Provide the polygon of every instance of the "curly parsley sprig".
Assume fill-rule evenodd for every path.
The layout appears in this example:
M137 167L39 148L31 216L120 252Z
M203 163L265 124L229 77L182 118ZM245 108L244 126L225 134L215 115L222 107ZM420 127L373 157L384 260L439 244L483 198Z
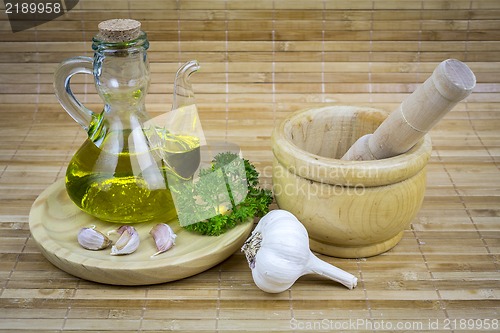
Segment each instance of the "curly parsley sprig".
M207 168L200 171L200 176L194 187L191 195L196 197L196 203L206 209L214 209L217 214L209 218L201 220L196 223L185 226L185 229L205 235L217 236L225 232L239 224L248 220L249 218L260 217L266 214L269 210L269 206L272 202L273 198L270 190L259 188L259 174L255 167L248 160L240 158L237 154L226 152L218 154L214 157L211 168ZM225 207L222 210L219 204L221 193L229 195L231 207ZM239 173L243 168L233 167L227 167L241 162L243 160L245 176ZM237 185L246 177L246 188ZM225 184L225 191L222 191L221 184Z

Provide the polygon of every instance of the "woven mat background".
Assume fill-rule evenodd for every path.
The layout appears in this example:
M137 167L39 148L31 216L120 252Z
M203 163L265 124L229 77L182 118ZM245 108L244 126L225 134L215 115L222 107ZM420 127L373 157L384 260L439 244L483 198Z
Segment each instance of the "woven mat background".
M80 0L76 7L56 20L13 34L2 3L0 19L0 332L150 332L166 330L191 331L331 331L337 329L359 331L422 330L443 332L480 329L499 330L500 286L499 264L500 242L500 2L495 0L403 0L248 1ZM270 134L273 127L291 111L323 103L367 105L391 111L429 75L440 61L454 57L467 63L476 74L478 83L472 95L459 105L431 132L434 149L428 168L428 185L423 207L395 249L373 258L350 260L320 257L359 276L359 287L351 291L315 276L302 277L290 290L273 296L257 290L242 254L236 253L223 263L199 275L177 282L145 287L117 287L97 284L70 276L51 265L35 246L28 229L28 216L32 202L50 184L64 176L66 165L86 134L60 107L52 91L53 71L61 60L78 55L92 55L91 40L101 20L127 16L141 21L149 36L152 83L147 100L148 111L158 114L171 109L173 77L180 63L197 58L203 69L192 78L204 129L209 140L230 140L240 145L246 158L258 165L264 184L270 188L271 163ZM80 76L72 81L80 99L95 112L101 108L91 77Z

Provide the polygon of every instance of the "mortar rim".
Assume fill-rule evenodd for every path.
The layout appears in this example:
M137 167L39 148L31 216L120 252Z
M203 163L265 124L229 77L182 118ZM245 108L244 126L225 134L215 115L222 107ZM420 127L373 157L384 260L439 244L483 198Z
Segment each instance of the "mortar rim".
M306 179L331 185L350 186L361 186L370 187L394 184L414 176L426 166L431 154L432 146L430 135L426 134L415 146L406 153L386 159L369 161L347 161L321 156L299 148L285 133L285 128L290 122L306 115L312 115L332 109L340 109L352 112L374 112L389 115L385 110L370 107L347 105L327 105L329 106L316 107L299 110L286 117L274 128L271 138L273 155L277 161L291 173Z

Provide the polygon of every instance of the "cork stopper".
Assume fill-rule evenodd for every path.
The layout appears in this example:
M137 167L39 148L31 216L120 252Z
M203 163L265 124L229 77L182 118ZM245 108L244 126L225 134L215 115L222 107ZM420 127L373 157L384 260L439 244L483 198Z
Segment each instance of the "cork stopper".
M115 43L131 41L139 37L140 33L141 23L138 21L131 19L113 19L101 22L98 26L99 32L97 36L99 39L105 42Z

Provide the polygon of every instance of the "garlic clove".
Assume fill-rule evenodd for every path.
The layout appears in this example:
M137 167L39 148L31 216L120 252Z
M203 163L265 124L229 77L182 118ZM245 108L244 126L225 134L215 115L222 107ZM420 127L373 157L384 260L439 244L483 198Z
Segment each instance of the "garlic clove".
M117 229L116 232L121 235L116 242L112 247L110 255L124 255L133 253L139 247L140 241L139 235L136 229L132 226L124 225Z
M163 224L158 224L151 229L150 233L154 240L158 251L151 256L152 257L156 256L170 249L175 244L175 240L177 236L168 224L161 223Z
M107 236L95 229L95 226L93 226L89 228L82 228L79 232L77 236L78 243L84 248L89 250L93 250L95 251L104 249L110 246L112 242Z

